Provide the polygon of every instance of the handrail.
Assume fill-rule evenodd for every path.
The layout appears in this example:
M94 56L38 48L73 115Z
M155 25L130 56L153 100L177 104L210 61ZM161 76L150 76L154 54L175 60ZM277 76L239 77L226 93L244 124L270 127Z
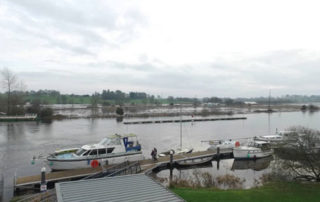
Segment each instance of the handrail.
M105 177L111 177L123 172L123 171L127 171L129 169L133 167L136 167L136 172L138 171L137 167L139 167L139 171L141 171L140 163L138 162L136 162L132 164L127 166L128 167L123 168L108 175ZM132 169L131 172L130 174L132 174Z
M122 168L129 165L129 161L125 161L125 162L115 165L114 166L102 171L98 173L93 174L83 178L81 179L88 179L95 178L101 176L103 176L109 173L113 173Z

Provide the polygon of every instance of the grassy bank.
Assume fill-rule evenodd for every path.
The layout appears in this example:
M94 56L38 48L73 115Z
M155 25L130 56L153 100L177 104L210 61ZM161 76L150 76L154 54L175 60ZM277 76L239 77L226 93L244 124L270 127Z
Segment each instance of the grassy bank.
M320 201L320 184L306 183L308 184L277 182L279 183L270 183L261 187L247 190L220 190L208 188L201 188L197 189L189 188L172 188L171 190L180 196L187 201L200 201L202 202L207 201L224 202L228 201L245 202L253 201L262 202L273 202L278 201L285 202Z

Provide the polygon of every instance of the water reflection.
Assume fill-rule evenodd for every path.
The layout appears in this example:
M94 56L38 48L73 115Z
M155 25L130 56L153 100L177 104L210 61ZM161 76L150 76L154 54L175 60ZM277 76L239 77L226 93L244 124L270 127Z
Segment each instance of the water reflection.
M203 176L210 176L214 180L219 179L230 178L237 181L241 184L241 187L247 189L256 186L260 183L260 179L263 175L271 172L270 166L273 159L272 157L268 158L260 159L255 161L251 160L246 160L236 161L232 159L218 161L212 161L211 163L198 166L185 167L173 170L173 179L176 181L189 182L193 183ZM162 181L164 185L168 185L169 179L169 169L163 170L156 174L156 177ZM216 186L223 188L228 188L225 186ZM205 179L199 179L202 180L207 180Z
M123 117L121 116L119 117L117 117L116 120L118 122L122 122L123 121Z
M244 170L249 169L257 171L260 171L265 169L269 167L270 163L273 159L273 158L271 155L270 157L254 160L234 160L231 170Z

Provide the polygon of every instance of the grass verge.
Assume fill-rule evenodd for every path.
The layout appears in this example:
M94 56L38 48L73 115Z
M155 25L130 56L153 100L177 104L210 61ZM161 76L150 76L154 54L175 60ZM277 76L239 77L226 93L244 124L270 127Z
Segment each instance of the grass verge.
M187 201L199 201L203 202L206 201L225 202L229 201L244 202L254 201L261 202L299 202L320 201L320 184L313 183L281 182L272 182L258 188L254 188L246 190L220 190L212 188L199 188L195 189L191 188L183 188L177 187L170 189L175 193Z

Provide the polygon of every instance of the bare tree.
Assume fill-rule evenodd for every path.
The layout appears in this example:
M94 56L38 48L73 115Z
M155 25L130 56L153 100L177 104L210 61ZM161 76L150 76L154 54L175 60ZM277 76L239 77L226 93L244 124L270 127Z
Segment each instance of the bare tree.
M17 86L17 78L15 74L7 68L5 68L7 67L3 68L1 72L2 80L2 84L6 91L7 95L7 114L11 113L10 112L11 100L11 96L12 92Z
M288 138L281 147L275 149L276 161L277 166L277 170L281 172L290 178L296 179L300 179L316 181L320 182L320 131L318 131L302 127L297 127L289 129L293 133L287 134Z

